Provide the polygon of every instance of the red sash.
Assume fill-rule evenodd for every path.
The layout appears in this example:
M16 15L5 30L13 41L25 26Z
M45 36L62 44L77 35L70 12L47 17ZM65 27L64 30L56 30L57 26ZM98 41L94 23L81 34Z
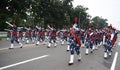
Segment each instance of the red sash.
M13 30L12 32L13 36L16 36L14 37L18 38L17 33L17 31Z
M72 28L70 32L74 37L77 42L80 47L81 45L80 38L78 36L73 28Z

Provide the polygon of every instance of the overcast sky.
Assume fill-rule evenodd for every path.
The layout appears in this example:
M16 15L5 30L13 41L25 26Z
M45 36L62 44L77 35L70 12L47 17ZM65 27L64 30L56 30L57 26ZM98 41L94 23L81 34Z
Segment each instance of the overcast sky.
M73 2L73 6L76 7L78 5L84 5L82 6L87 7L90 9L87 11L92 17L97 16L98 16L108 19L108 23L111 24L118 29L118 27L120 31L120 0L74 0Z

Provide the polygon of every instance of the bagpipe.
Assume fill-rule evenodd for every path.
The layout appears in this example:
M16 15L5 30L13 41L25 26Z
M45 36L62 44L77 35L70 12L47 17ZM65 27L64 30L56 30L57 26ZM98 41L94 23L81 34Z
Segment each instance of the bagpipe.
M24 27L26 30L30 30L30 28Z
M13 27L13 25L6 21L6 25L7 24L12 27Z
M53 30L53 28L48 25L48 28L51 30Z
M17 27L14 25L13 25L6 21L6 25L7 24L13 28L14 29L10 30L13 36L15 36L17 38L18 37L17 32Z
M37 26L36 24L36 28L39 30L43 29L42 28Z
M15 26L10 23L6 21L6 25L7 24L12 27L13 27ZM17 30L20 31L21 31L22 28L23 30L23 27L17 27ZM4 29L7 31L9 29Z

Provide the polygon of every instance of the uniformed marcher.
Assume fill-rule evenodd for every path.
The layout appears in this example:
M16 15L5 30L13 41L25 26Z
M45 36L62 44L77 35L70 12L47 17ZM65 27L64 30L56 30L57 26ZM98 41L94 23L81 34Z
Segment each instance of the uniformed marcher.
M93 37L94 34L92 30L91 29L90 27L86 32L86 40L85 47L86 45L86 50L85 54L88 55L89 53L89 47L91 50L91 54L93 51L93 43L94 35Z
M112 42L111 41L113 37L112 33L110 28L106 28L105 33L103 34L105 34L103 39L104 41L104 57L105 59L108 58L108 55L111 56L112 50Z
M75 18L74 22L75 20L75 22L71 30L70 31L70 60L68 64L68 65L72 65L74 62L74 57L75 51L77 53L78 57L78 61L82 60L81 59L80 46L81 46L80 37L77 35L79 35L78 31L79 33L79 29L77 25L77 18Z
M30 26L28 24L28 27L25 27L26 31L26 35L25 33L26 37L26 44L28 44L31 40L32 42L32 36L31 38L32 34L32 30Z
M51 24L52 25L47 27L50 29L49 35L50 37L49 36L49 41L48 48L50 48L52 43L54 44L54 48L55 47L57 46L56 39L56 32L57 32L55 28L55 25Z
M42 24L38 24L40 25L35 27L38 29L37 40L36 46L37 44L38 46L40 42L43 42L45 45L44 41L45 43L45 31Z
M18 31L18 41L22 40L23 41L24 41L23 37L23 33L22 28L19 28Z
M60 41L62 41L61 45L62 45L66 42L64 41L67 41L68 33L66 27L67 26L63 26L63 29L61 30L62 32L62 40Z
M20 46L21 49L23 47L22 43L18 41L18 36L17 31L16 20L14 20L13 25L8 22L5 23L9 24L12 28L11 35L11 45L9 49L13 49L14 47L14 42L15 40L17 44L18 43Z

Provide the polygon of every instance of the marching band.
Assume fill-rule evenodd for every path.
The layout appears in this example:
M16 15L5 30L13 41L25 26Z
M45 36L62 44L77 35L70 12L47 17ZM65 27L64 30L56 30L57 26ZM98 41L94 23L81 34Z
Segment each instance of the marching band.
M63 29L59 30L58 31L54 24L48 25L48 29L45 29L43 25L41 23L38 27L37 25L34 27L29 26L27 27L17 27L16 22L15 20L13 24L13 25L8 22L6 22L10 27L11 25L11 31L10 29L6 30L8 32L7 35L10 39L11 40L11 44L9 49L13 49L14 47L14 41L20 45L20 48L22 48L24 47L22 43L25 41L27 45L28 43L29 45L29 41L30 41L34 44L35 42L37 46L38 45L41 43L47 44L47 48L50 48L53 43L54 47L57 47L57 41L60 40L61 40L61 45L67 44L66 48L70 53L70 59L68 63L68 65L70 65L74 64L74 57L75 51L78 56L78 61L82 60L81 59L81 47L85 47L86 51L85 49L85 54L88 55L90 54L88 53L95 53L93 52L98 50L100 46L104 47L104 55L103 55L105 59L109 57L107 56L111 56L112 52L112 50L117 39L117 34L118 34L115 29L111 26L108 26L110 27L99 29L101 28L94 28L90 27L87 29L82 28L78 26L78 20L79 19L75 18L72 27L68 29L67 26L63 26ZM25 31L22 30L25 29ZM22 40L23 42L20 41ZM49 43L46 43L47 42Z

